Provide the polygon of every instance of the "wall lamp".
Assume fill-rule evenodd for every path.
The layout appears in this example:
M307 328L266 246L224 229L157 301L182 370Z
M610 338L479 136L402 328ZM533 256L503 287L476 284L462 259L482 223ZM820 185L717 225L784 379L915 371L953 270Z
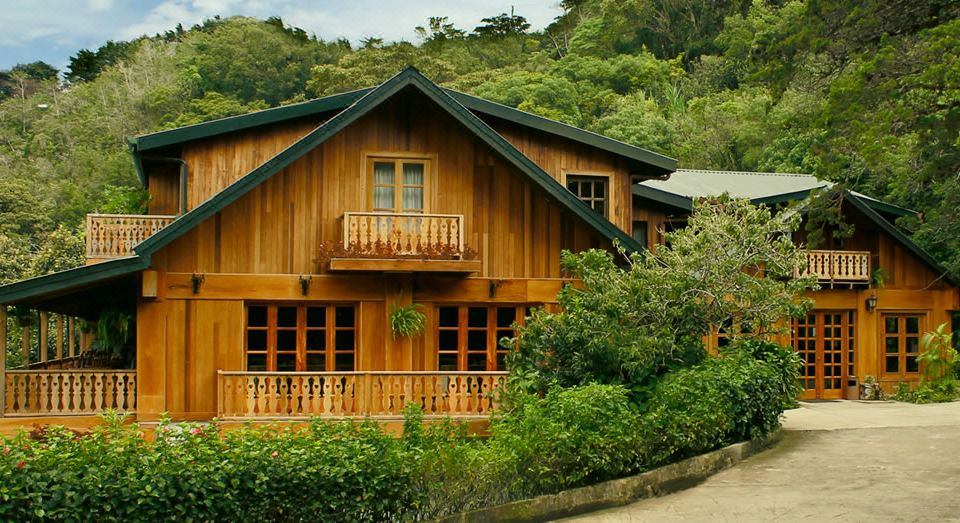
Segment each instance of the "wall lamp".
M878 299L875 294L871 294L866 300L865 303L866 307L869 312L873 312L877 307Z

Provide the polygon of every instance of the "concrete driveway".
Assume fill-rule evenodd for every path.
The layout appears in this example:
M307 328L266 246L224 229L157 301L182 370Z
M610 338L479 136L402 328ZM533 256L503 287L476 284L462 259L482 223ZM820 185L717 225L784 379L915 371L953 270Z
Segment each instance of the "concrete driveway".
M699 486L667 496L641 501L622 507L571 518L565 521L616 522L702 521L706 522L801 521L960 521L960 402L931 405L915 405L887 402L807 402L787 413L784 438L778 445L710 478Z

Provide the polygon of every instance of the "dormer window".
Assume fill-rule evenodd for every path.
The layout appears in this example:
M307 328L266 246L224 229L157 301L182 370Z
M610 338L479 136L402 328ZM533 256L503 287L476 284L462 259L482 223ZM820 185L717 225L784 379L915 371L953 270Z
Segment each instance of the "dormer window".
M372 196L372 207L374 211L383 212L412 213L423 213L425 208L427 177L430 167L430 159L408 158L370 157L368 161L368 168L371 176Z
M605 176L572 174L566 175L566 187L575 195L597 213L602 216L607 216L609 197L608 189L609 177Z

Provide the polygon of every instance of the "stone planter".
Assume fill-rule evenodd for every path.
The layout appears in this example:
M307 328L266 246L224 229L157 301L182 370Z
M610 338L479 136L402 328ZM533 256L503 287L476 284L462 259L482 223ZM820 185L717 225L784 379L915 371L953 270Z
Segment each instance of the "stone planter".
M860 383L860 400L877 400L881 399L881 390L879 384L875 383Z

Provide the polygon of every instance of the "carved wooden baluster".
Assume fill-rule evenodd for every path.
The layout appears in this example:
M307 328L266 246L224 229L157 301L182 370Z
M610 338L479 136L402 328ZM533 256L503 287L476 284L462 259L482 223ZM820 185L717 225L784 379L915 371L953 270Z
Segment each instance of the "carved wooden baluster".
M246 408L246 415L255 416L258 411L258 398L262 397L263 377L251 376L246 376L242 378L245 390Z
M462 253L463 246L460 241L460 224L459 220L455 218L450 218L450 225L449 229L450 233L450 245L456 248L458 255L458 259Z

